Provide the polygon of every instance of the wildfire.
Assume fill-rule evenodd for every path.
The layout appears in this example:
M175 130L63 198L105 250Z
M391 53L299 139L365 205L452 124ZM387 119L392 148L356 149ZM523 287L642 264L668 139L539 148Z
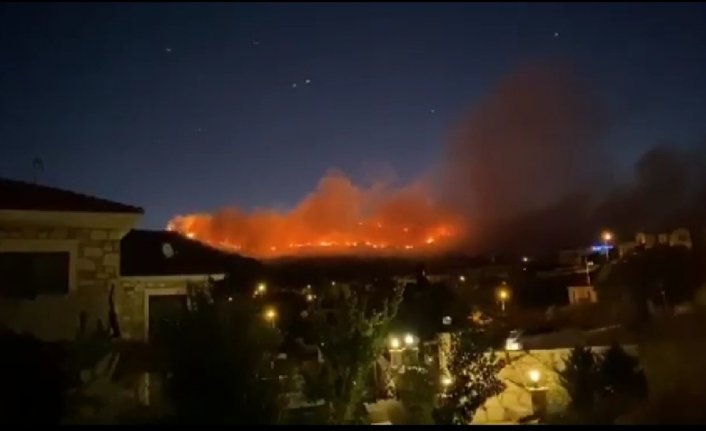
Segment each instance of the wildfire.
M304 199L291 211L284 213L267 210L258 210L248 213L235 208L222 210L212 214L194 214L174 217L166 228L221 249L263 258L290 255L390 253L431 253L445 250L453 245L465 232L463 224L458 217L434 204L429 198L426 188L418 184L398 189L392 189L378 185L365 189L356 186L342 174L332 174L323 178L315 191Z

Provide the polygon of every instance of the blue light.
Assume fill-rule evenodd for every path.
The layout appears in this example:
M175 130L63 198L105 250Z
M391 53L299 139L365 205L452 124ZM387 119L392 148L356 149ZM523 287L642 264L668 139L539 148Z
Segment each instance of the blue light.
M595 246L591 246L591 251L596 252L605 252L606 250L610 250L614 248L614 246L612 245L593 245Z

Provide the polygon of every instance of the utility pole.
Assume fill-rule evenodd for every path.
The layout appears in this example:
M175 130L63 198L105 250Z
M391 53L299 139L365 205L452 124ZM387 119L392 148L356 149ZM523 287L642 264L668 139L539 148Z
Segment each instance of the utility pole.
M39 157L35 157L33 160L32 164L33 172L33 180L34 184L37 184L39 180L39 176L43 173L44 169L44 165L43 160Z

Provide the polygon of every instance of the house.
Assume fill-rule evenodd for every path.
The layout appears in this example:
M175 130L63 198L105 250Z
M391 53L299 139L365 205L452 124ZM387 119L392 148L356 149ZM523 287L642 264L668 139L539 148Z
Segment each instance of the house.
M567 287L569 298L569 304L574 305L589 303L594 303L598 302L597 292L592 285L580 285L576 286L571 286Z
M559 264L569 266L578 266L583 264L587 258L592 252L588 246L583 248L559 250L558 259Z
M20 332L28 332L48 341L73 339L80 330L109 327L108 319L111 290L120 274L121 239L136 224L143 214L142 208L46 186L0 178L0 326Z
M98 327L112 331L113 336L134 341L147 341L156 324L187 305L187 290L188 286L203 287L211 280L223 280L228 267L243 272L256 272L257 261L226 253L168 231L132 230L143 214L141 208L51 187L0 178L0 326L19 332L28 332L47 341L72 340L81 331L92 331ZM116 318L110 322L111 308Z
M210 282L223 280L229 266L236 260L245 260L239 256L220 251L197 241L182 236L175 232L152 230L132 230L121 240L120 277L115 299L121 334L123 339L146 341L159 330L156 326L160 321L168 320L171 315L188 306L187 295L189 288L201 289L207 286Z
M651 248L657 245L680 246L690 249L693 247L691 235L688 229L681 227L670 232L653 234L643 232L637 233L635 242L639 245L645 248Z

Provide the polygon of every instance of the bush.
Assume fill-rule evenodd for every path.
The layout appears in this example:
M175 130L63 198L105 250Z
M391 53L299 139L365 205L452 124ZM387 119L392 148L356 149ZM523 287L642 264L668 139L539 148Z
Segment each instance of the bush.
M179 423L262 424L273 423L278 420L278 381L271 373L269 361L274 357L275 350L279 343L278 335L268 327L261 314L247 298L233 296L234 301L214 302L204 294L197 294L192 300L193 307L174 326L165 343L167 366L164 378L167 398L171 403Z
M10 332L5 332L0 335L0 389L0 422L7 423L38 424L38 423L53 424L59 423L66 410L66 394L69 384L66 371L67 351L61 344L43 342L29 335L20 335Z
M619 417L629 412L645 399L647 390L645 378L637 358L628 354L618 344L614 344L602 355L595 355L589 347L578 346L573 349L566 363L566 368L559 373L561 381L571 398L568 410L560 421L566 423L612 423Z

